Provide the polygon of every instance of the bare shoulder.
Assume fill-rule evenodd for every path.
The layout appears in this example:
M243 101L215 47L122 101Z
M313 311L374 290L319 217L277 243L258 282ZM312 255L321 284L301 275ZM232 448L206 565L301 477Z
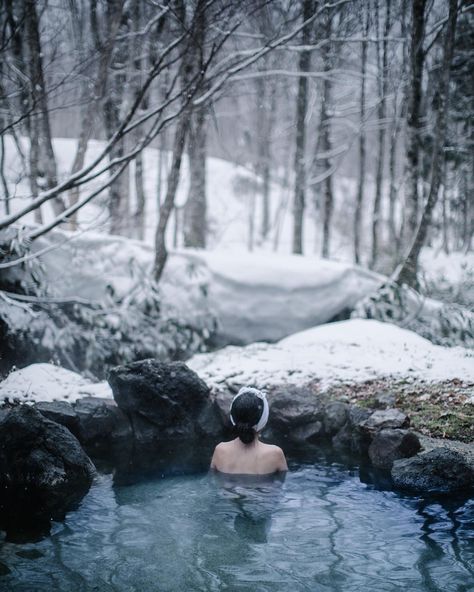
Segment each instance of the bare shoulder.
M217 466L226 456L226 452L228 451L230 442L222 442L217 444L214 451L211 461L211 468L217 468Z
M282 449L278 446L275 445L262 443L263 450L264 450L266 454L270 455L274 455L283 454L283 453Z
M283 450L279 446L267 444L264 444L264 452L268 459L273 462L277 470L285 471L289 469L288 468L285 456Z

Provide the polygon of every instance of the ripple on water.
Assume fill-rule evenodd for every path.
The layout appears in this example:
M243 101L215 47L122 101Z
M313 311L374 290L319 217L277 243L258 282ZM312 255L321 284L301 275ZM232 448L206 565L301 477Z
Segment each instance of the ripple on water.
M393 592L401 590L436 592L455 592L472 589L474 556L474 501L430 501L378 490L361 482L356 472L335 464L321 462L316 465L302 465L288 475L285 482L195 475L159 479L117 488L109 475L99 477L77 511L70 513L64 523L54 525L51 536L37 543L22 545L3 542L0 551L0 590L36 592L55 590L71 592L92 590L122 592L246 591L273 592L333 591Z

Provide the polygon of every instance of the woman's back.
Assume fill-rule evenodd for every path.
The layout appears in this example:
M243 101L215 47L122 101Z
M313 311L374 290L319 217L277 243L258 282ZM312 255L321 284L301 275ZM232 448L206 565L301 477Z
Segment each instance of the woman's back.
M238 438L228 442L224 442L216 446L210 467L224 473L233 474L250 474L261 475L288 470L287 464L283 451L277 446L265 444L259 441L257 436L252 444L245 444Z

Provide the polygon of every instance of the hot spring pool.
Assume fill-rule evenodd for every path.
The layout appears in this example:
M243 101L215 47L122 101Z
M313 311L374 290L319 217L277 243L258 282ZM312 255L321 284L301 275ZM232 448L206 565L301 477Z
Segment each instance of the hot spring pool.
M0 589L7 591L86 591L189 592L193 591L266 592L334 591L355 592L414 591L465 592L474 590L474 501L463 499L444 501L403 496L362 481L358 468L345 466L327 458L318 458L317 463L293 463L285 481L222 479L203 473L184 476L158 477L126 486L114 484L112 475L100 475L77 511L71 512L63 523L54 523L49 537L34 543L20 544L0 541Z

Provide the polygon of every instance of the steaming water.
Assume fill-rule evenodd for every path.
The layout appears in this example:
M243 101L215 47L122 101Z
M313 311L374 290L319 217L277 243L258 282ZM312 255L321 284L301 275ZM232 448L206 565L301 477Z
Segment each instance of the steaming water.
M225 478L204 474L158 478L126 486L115 485L111 475L100 475L77 511L69 513L64 523L55 523L49 536L38 542L20 545L4 541L0 549L0 562L11 571L0 577L0 589L12 591L98 591L157 592L226 591L235 592L412 591L462 592L474 589L474 500L446 501L424 500L377 489L373 484L361 482L359 472L321 458L317 464L295 464L284 482L261 479Z

